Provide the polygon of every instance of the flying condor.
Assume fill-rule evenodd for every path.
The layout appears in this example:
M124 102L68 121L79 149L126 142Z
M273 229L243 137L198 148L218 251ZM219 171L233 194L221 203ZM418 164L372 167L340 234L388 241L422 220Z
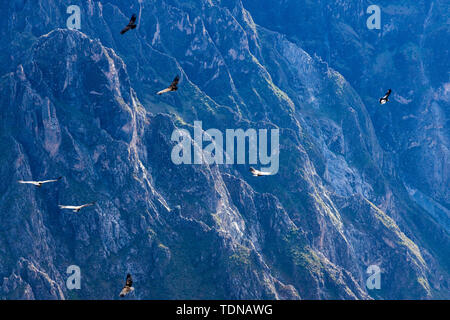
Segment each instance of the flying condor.
M164 93L175 91L179 90L178 89L178 83L180 79L178 75L177 75L169 87L165 89L160 91L156 94L161 95Z
M136 16L137 15L133 14L127 26L120 32L122 35L128 31L132 29L135 29L136 27L136 23L135 25L136 20Z
M132 278L130 274L127 274L126 280L126 284L125 285L121 291L119 296L122 297L126 296L128 294L133 291L134 291L134 288L132 286L133 283Z
M388 99L390 94L391 94L391 89L389 89L385 95L381 98L379 99L379 103L382 104L384 104L388 102L390 100Z

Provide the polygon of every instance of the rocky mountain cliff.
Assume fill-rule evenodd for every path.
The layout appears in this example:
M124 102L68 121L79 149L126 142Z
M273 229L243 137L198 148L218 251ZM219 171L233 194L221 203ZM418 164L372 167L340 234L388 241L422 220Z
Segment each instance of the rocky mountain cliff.
M314 5L307 1L279 1L272 10L251 0L170 0L92 1L14 0L0 4L1 59L0 72L0 144L3 150L0 162L0 297L6 299L117 299L127 273L133 274L135 291L130 299L411 299L450 298L448 159L448 82L448 70L434 38L446 33L439 15L449 9L441 1L432 1L422 32L407 41L402 38L409 31L392 12L392 27L374 36L351 32L364 18L365 1L360 1L354 13L355 2L343 1L335 8L320 1ZM203 129L280 129L280 163L277 175L257 178L250 176L247 165L176 165L171 161L172 133L177 127L192 132L194 120L203 121ZM75 4L81 7L81 30L66 30L67 6ZM381 267L381 289L370 290L366 287L367 269L371 264ZM68 290L66 268L72 264L81 268L81 290ZM309 9L311 20L300 19L292 29L292 19L267 15L271 12L283 13L283 7L292 12ZM16 183L21 179L40 179L62 176L61 182L37 188ZM405 1L401 18L405 24L426 4ZM396 88L393 102L381 110L376 101L387 85ZM58 204L84 203L96 200L96 206L75 213L58 209ZM168 85L176 74L181 74L180 90L160 97L154 93ZM135 12L138 16L138 27L122 36L119 32ZM402 55L422 66L420 77L414 77L416 69L402 60ZM380 65L387 63L394 64L387 75ZM330 21L330 27L316 30L321 21Z

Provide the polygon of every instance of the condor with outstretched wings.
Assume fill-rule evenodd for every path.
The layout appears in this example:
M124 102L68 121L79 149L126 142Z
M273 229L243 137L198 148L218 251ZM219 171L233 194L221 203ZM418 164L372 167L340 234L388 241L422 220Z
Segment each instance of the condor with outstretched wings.
M42 187L43 184L49 183L56 182L62 179L62 177L58 177L57 179L48 180L40 181L27 181L19 180L18 183L25 184L31 184L37 187Z
M176 91L178 90L178 83L180 79L178 75L177 75L169 87L165 89L158 92L157 94L160 95L167 92Z
M73 210L73 212L78 212L82 209L87 207L92 206L96 204L96 202L90 202L92 203L84 204L79 206L65 205L59 205L59 208L62 209L66 209Z
M126 27L120 32L122 35L128 31L132 29L135 29L136 27L136 23L135 25L136 20L136 16L137 15L133 14L130 20L130 21Z
M249 170L253 175L254 176L265 176L272 175L272 173L271 172L267 172L256 170L256 169L252 167L251 166Z
M390 100L388 99L390 94L391 94L391 89L389 89L385 95L379 100L380 104L384 104L388 102Z
M133 283L132 278L130 274L127 274L126 280L126 284L125 285L121 291L119 296L122 297L126 296L128 294L133 291L134 291L134 288L132 286Z

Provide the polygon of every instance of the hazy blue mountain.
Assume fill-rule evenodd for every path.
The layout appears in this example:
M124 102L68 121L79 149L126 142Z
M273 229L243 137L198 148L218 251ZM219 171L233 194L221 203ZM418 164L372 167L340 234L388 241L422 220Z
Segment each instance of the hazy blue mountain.
M117 299L128 272L133 275L135 291L130 299L413 299L450 298L449 129L448 27L449 5L442 1L401 1L395 5L382 0L382 31L366 29L368 1L341 1L337 5L327 1L179 0L84 1L14 0L0 3L0 77L0 144L3 150L0 159L0 295L4 299ZM202 120L204 129L280 129L280 168L276 176L252 178L248 165L175 165L171 160L171 134L177 127L193 132L194 120ZM81 31L66 29L67 8L72 3L81 7ZM81 267L81 290L66 289L66 268L72 264ZM381 290L368 290L366 269L372 264L381 267ZM21 179L39 179L63 176L61 182L37 188L16 183ZM97 205L75 213L58 209L58 204L79 204L97 200ZM182 78L178 92L157 97L156 92L166 87L178 73ZM120 36L132 13L138 14L138 28ZM377 101L389 87L394 91L390 103L381 107Z

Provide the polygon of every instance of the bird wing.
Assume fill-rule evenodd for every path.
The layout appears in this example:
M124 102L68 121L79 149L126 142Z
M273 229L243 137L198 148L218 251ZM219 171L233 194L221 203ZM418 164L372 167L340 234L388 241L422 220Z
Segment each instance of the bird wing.
M43 184L47 183L56 182L59 180L45 180L43 181L39 181L39 183Z
M171 87L176 87L178 84L180 79L178 75L174 78L174 79L172 83L171 82Z
M133 282L132 279L131 275L129 274L127 274L125 287L132 287Z
M68 209L75 210L79 208L78 206L71 206L63 205L59 205L59 208L62 209Z
M391 93L391 89L389 89L383 97L382 99L387 99Z
M157 94L160 95L164 93L172 91L171 90L170 86L169 88L167 88L158 92Z
M130 30L131 29L130 26L127 25L123 30L122 28L121 34L123 34Z
M19 180L18 183L25 184L31 184L35 185L39 183L35 181L27 181Z
M133 14L130 20L129 26L131 23L131 25L135 23L136 22L136 18L137 18L135 14Z
M121 291L119 295L120 297L124 297L126 295L131 291L129 287L125 286Z
M39 182L43 184L46 183L56 182L62 179L62 177L57 177L59 178L49 180L39 181Z
M94 202L86 204L80 206L80 209L87 207L92 206L96 203Z

